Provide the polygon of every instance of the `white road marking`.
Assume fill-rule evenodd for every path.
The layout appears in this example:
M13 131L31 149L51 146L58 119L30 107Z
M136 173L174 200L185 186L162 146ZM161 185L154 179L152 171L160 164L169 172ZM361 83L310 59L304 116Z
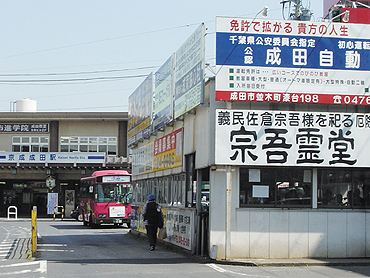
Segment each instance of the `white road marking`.
M32 273L39 272L42 274L46 274L47 272L47 261L43 260L45 261L40 261L23 263L19 263L8 265L6 265L0 266L0 268L26 267L34 265L39 265L39 268L35 269L29 269L10 271L5 273L3 272L0 273L0 276L9 275L16 275L28 273ZM45 276L40 276L40 278L44 277Z
M251 277L256 276L256 277L260 275L253 275L242 273L231 271L225 269L216 265L217 264L210 263L212 264L207 264L207 266L208 266L216 271L217 271L221 273L229 273L234 275L247 276ZM263 276L266 277L270 277L268 276Z

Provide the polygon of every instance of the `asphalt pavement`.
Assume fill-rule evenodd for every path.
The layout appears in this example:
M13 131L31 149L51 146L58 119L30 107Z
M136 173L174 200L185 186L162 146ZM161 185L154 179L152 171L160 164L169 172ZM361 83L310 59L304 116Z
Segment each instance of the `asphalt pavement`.
M289 259L241 259L219 260L214 260L207 257L203 257L195 255L191 255L189 252L171 244L164 242L159 242L163 247L164 250L174 251L182 253L189 256L193 260L195 260L199 263L210 263L249 266L275 266L339 266L370 266L370 258L311 258ZM14 240L13 243L12 251L9 255L9 258L25 258L29 257L29 252L31 248L31 238L26 238L22 237ZM136 239L140 244L147 245L146 237L145 235L141 235L135 232L131 232L130 235ZM2 222L19 222L19 221L32 223L30 218L22 218L14 219L0 218L0 226ZM53 221L53 218L41 218L36 221ZM67 218L61 221L76 221L77 220Z

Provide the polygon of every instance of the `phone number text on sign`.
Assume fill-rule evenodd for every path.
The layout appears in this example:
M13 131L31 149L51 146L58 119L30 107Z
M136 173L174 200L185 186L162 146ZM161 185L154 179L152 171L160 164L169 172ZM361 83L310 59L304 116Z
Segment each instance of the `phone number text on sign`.
M327 94L323 95L319 94L311 94L289 93L256 92L236 91L231 92L229 91L216 91L216 100L229 101L245 101L268 102L280 102L303 103L314 103L337 104L342 104L365 105L370 105L370 96L362 95L343 95Z

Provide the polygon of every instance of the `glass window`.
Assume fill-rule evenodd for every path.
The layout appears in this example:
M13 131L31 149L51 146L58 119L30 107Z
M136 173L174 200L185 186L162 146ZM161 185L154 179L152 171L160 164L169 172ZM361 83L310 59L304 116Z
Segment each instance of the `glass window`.
M31 145L31 152L39 152L40 150L40 146L38 145Z
M69 152L69 146L67 145L61 145L60 147L60 151L63 152Z
M28 145L22 145L21 148L21 152L29 152L30 150L30 146Z
M20 145L13 145L12 147L12 151L15 152L20 152Z
M117 139L113 137L109 137L108 140L108 144L116 144L117 143Z
M347 208L369 208L370 197L369 193L370 189L370 174L368 171L358 170L327 169L323 170L319 169L318 172L318 207Z
M240 175L239 179L240 183L240 206L259 206L282 207L310 207L312 202L311 196L312 186L312 177L311 170L284 168L277 169L267 168L256 169L244 168L240 168Z
M106 152L107 150L107 146L105 145L99 145L99 152Z
M97 152L97 145L89 145L89 152Z
M68 144L69 142L69 137L61 137L61 144Z
M108 145L108 155L116 155L116 145Z
M78 151L83 152L104 152L108 155L115 156L117 155L117 137L83 137L73 136L71 137L61 137L60 142L61 140L60 148L62 152L74 152Z
M48 146L46 145L41 145L40 148L40 152L48 152L49 150Z
M21 137L23 136L16 136L12 137L12 150L15 152L37 152L44 151L42 152L48 151L48 137L42 136L43 137L33 136L31 137L27 136Z

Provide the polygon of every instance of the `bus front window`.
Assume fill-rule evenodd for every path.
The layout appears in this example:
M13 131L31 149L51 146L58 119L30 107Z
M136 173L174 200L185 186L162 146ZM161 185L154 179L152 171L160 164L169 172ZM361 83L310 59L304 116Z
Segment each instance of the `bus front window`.
M96 202L103 203L111 202L126 203L131 203L132 195L130 191L130 188L125 186L126 185L118 184L99 184L97 185L96 196Z

